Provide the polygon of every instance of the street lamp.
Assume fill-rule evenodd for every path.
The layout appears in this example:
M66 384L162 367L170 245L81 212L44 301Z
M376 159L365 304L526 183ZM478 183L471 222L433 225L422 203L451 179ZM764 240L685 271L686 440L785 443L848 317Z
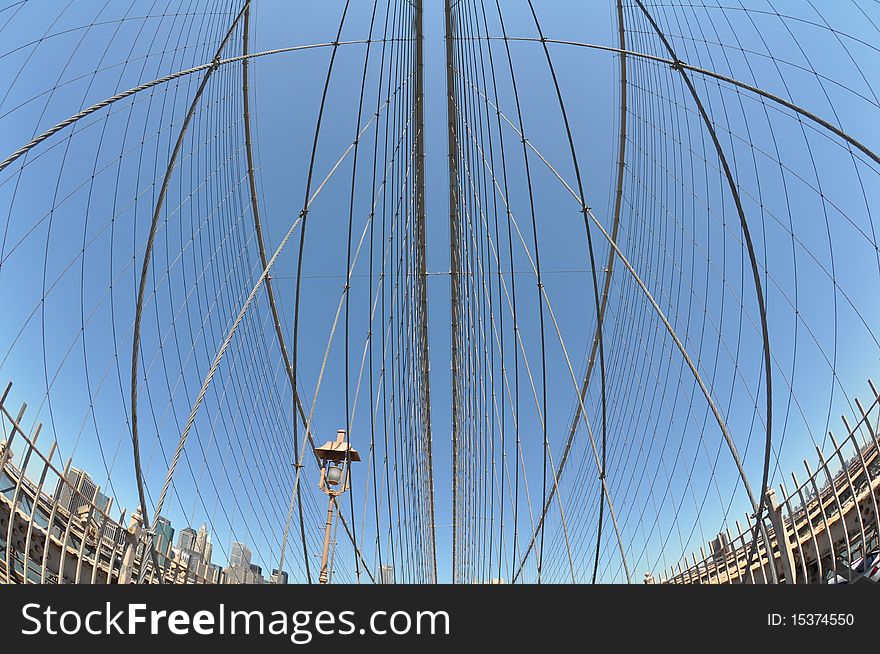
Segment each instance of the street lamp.
M329 549L335 497L346 491L349 486L349 471L351 462L360 460L359 453L346 442L346 431L341 429L337 431L337 437L335 441L328 441L323 446L315 448L315 452L321 463L321 473L319 488L329 497L328 504L328 509L321 566L319 577L319 583L328 584L328 567Z

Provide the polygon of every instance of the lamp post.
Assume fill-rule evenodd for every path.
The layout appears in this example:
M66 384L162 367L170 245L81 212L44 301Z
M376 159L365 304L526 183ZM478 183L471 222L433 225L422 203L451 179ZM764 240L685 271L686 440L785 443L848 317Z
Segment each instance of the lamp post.
M335 441L329 441L314 450L322 465L319 486L322 491L328 495L328 508L322 557L319 579L319 584L328 584L328 568L329 550L335 497L346 491L349 486L349 471L351 462L360 460L359 453L346 442L346 431L339 429Z

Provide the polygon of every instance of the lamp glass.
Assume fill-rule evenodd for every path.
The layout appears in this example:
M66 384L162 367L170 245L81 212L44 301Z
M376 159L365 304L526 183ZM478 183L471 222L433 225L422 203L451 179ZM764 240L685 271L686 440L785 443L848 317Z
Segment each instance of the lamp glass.
M342 481L343 472L341 468L337 466L330 466L327 471L326 477L329 484L333 485L337 485Z

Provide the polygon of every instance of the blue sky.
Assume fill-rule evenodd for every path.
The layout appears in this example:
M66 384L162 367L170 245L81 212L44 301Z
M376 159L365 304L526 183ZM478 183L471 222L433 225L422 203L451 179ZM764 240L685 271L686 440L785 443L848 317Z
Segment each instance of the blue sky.
M200 78L195 74L95 115L33 150L25 167L0 172L0 207L5 225L0 291L13 316L0 327L0 381L14 381L13 398L29 404L28 423L44 422L44 439L111 489L118 508L135 506L128 421L131 323L142 247L166 157ZM764 275L774 363L774 483L789 482L832 428L836 434L878 367L877 170L813 124L693 75L736 173ZM701 121L676 72L652 62L631 62L628 144L621 245L692 354L725 415L753 484L759 486L763 452L761 350L754 296L735 211ZM142 445L150 502L154 502L194 395L227 327L260 272L244 173L239 66L220 69L207 88L171 186L155 255L143 338ZM747 503L717 428L671 344L623 268L616 267L606 334L609 362L609 480L636 577L672 564L747 511ZM1 55L0 150L9 154L37 133L92 103L149 79L207 61L237 10L237 3L184 3L180 17L138 18L168 13L168 2L158 2L57 4L57 18L29 4L0 10L5 45ZM292 414L267 305L261 292L237 335L200 414L168 505L175 528L210 522L221 564L233 536L248 542L267 571L275 562L289 496ZM685 61L723 73L791 99L877 150L877 9L860 2L814 8L756 1L745 10L648 5ZM321 48L253 60L251 83L261 208L270 250L277 246L302 207L316 115L331 49ZM530 153L544 283L576 376L583 372L595 321L581 210L550 170ZM618 119L618 59L610 53L553 44L549 50L563 90L589 205L607 227L613 207ZM344 281L351 164L349 156L311 206L304 269L298 377L311 400ZM425 6L425 126L427 198L427 269L437 274L450 270L443 3ZM452 514L449 277L428 277L437 558L440 581L451 580ZM559 108L539 43L511 43L527 138L570 184L575 179ZM250 42L253 51L333 40L344 2L299 3L256 1ZM353 141L365 45L339 48L315 164L316 185ZM510 171L510 208L527 238L513 243L523 347L540 387L537 305L526 249L531 247L529 205L517 135L504 126ZM585 430L580 429L562 491L580 568L592 562L598 487ZM617 45L614 3L535 2L544 33L558 39ZM549 322L547 326L547 432L557 463L577 403L565 357ZM330 439L345 422L343 342L335 338L315 413L316 432ZM521 381L521 426L531 511L540 511L542 450L539 416L528 384ZM369 310L366 249L353 270L350 376L357 378ZM291 343L296 244L293 240L273 271L287 341ZM537 33L527 2L501 2L508 35L532 37ZM548 515L548 576L565 581L561 526L555 509ZM369 156L362 153L353 222L356 239L370 214ZM668 56L632 7L626 10L632 50ZM502 42L494 41L500 108L513 121L516 115ZM373 3L352 2L341 39L365 39ZM309 474L304 483L312 542L318 541L323 499ZM355 469L355 525L376 539L365 508L373 498ZM604 581L622 581L615 543L608 529L602 537ZM360 397L351 440L364 453L369 443L368 401ZM375 104L381 46L373 45L368 73L368 102ZM339 546L339 579L355 580L351 548ZM585 400L593 427L598 424L598 385ZM494 2L486 2L490 33L500 35ZM598 261L605 261L609 248L595 232ZM532 534L523 503L519 538ZM303 577L298 559L291 576Z

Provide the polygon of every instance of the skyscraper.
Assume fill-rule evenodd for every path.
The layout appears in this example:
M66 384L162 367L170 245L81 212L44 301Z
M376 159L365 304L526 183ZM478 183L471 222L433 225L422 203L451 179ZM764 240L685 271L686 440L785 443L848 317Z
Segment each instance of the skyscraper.
M231 551L229 561L229 566L233 568L239 568L245 570L249 569L252 555L251 551L245 544L235 541L231 545Z
M97 508L104 512L108 512L111 504L111 499L96 489L95 495L92 501L93 501Z
M197 533L190 527L186 527L180 531L178 539L177 549L183 552L192 552L195 548Z
M381 565L379 569L379 584L395 584L394 573L394 567L391 565Z
M121 545L125 544L127 531L123 527L112 521L107 521L102 531L102 537L107 539L117 545Z
M208 583L219 584L221 581L222 573L222 569L220 565L214 564L206 564L206 569L205 578Z
M265 579L263 578L261 566L251 563L249 568L250 572L246 579L247 579L246 583L251 584L265 584Z
M158 516L155 522L155 550L162 556L167 556L173 542L174 530L169 520L163 516Z
M273 569L272 574L270 579L270 583L275 584L279 584L284 585L288 584L288 574L286 571L280 572L276 569Z
M55 493L55 498L60 506L70 513L74 513L81 507L93 502L100 510L105 511L109 508L110 499L99 491L98 487L86 472L77 468L71 468L67 478L67 483L59 478Z
M88 474L77 468L71 468L67 476L66 481L60 477L56 489L55 497L58 501L59 506L71 513L75 512L78 508L86 504L88 498L93 498L97 488Z
M195 537L194 550L198 553L202 555L203 560L210 563L210 555L211 551L210 544L208 540L208 532L206 524L204 523L199 529Z

